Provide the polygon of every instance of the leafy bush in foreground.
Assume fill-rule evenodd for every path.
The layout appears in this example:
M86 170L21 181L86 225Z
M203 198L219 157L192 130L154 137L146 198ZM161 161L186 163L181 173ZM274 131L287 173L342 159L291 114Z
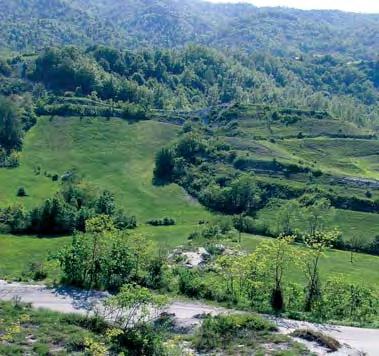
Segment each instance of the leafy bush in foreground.
M221 348L225 348L234 341L237 342L242 339L253 339L257 333L265 333L272 331L276 331L276 327L268 321L256 315L236 315L231 315L207 316L196 335L194 343L197 349L204 351Z

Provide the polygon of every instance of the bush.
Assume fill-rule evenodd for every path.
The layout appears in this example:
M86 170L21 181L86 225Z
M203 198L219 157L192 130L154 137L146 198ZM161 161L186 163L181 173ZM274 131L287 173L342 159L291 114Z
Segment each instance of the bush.
M41 281L47 278L48 273L47 273L42 262L33 262L28 265L26 269L22 274L24 278L31 279L34 281Z
M175 164L174 159L174 154L172 150L165 148L163 148L156 154L155 161L154 178L156 182L163 181L163 182L168 181L170 181L172 177Z
M117 344L121 347L119 351L127 349L128 353L126 354L133 356L145 355L146 356L161 356L165 355L165 350L163 344L163 338L161 334L152 326L145 324L144 325L126 330L117 337Z
M19 189L18 187L17 196L19 197L23 197L27 196L27 194L24 188L25 187L20 187Z
M195 338L195 346L198 350L207 351L219 348L226 348L233 340L237 340L243 338L248 338L257 332L277 331L276 327L268 321L258 316L252 315L220 315L215 317L209 316L206 317Z
M147 223L153 226L168 226L175 225L176 223L175 219L169 217L165 217L163 218L155 219L151 219L147 221Z

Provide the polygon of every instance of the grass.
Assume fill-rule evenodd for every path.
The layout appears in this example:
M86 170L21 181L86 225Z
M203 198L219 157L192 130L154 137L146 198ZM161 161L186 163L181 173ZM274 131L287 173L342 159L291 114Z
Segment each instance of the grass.
M104 119L54 118L40 117L36 126L26 136L20 167L10 170L0 169L0 206L21 203L30 208L39 204L59 189L59 183L53 181L43 173L63 175L67 170L75 169L87 181L100 189L107 189L115 193L118 204L137 217L140 226L132 233L141 234L157 242L160 247L170 248L187 243L190 232L196 229L199 220L209 220L213 215L191 198L177 185L157 187L152 184L152 176L155 152L175 138L178 130L176 126L152 121L129 124L123 120L113 119L108 121ZM35 237L0 235L0 278L17 279L32 261L43 261L50 252L54 252L70 241L70 237L54 238L39 238ZM379 257L359 255L354 264L349 264L348 252L332 251L321 267L325 274L345 272L352 280L361 281L363 276L368 283L374 285L379 283ZM367 214L342 211L336 215L338 225L342 225L348 233L354 227L371 237L379 227L379 222L374 214ZM178 223L174 226L155 227L144 224L148 219L170 216ZM243 247L251 250L262 238L246 235L243 240ZM29 197L21 198L16 196L17 189L21 186L25 187ZM269 221L275 219L274 212L267 210L262 212ZM50 268L49 279L56 279L59 275L57 269ZM35 167L41 167L41 174L36 176ZM296 281L299 274L294 271L292 275Z
M46 117L41 117L26 138L20 168L0 171L0 201L2 206L9 204L22 203L28 207L34 206L50 196L59 189L59 183L54 183L42 173L63 175L67 171L75 169L83 178L100 189L107 189L114 193L119 204L135 215L140 222L144 222L148 219L169 216L175 218L179 224L193 223L209 215L206 210L187 196L179 186L175 185L156 187L152 184L154 157L157 150L176 137L177 130L176 126L155 122L144 122L129 124L122 120L114 119L107 121L103 119L55 118L51 121ZM29 196L25 198L16 197L17 188L24 186ZM37 176L33 170L40 166L42 174Z
M99 189L107 189L115 194L118 204L123 207L130 213L136 215L140 228L135 232L143 234L158 242L161 247L172 247L184 243L199 221L212 217L209 212L185 193L183 189L174 184L158 188L152 184L155 151L177 137L177 126L150 121L131 124L118 119L107 120L103 119L55 118L51 120L47 117L40 117L37 124L26 136L20 167L10 170L0 169L0 207L12 204L23 204L29 209L39 204L59 190L59 182L53 182L47 175L63 175L66 171L74 169L87 181ZM69 238L40 238L0 235L0 276L14 278L19 276L29 262L43 260L49 252L58 250ZM144 224L148 219L165 217L173 217L178 225L167 227L151 227ZM23 198L15 196L20 186L25 187L28 196ZM40 176L35 173L37 166L42 170Z
M338 209L334 209L333 213L327 218L327 222L331 229L334 227L341 231L343 240L348 241L352 237L358 234L363 237L367 244L371 243L375 237L379 234L379 215L374 213L368 213ZM262 221L268 226L272 226L274 228L273 224L280 209L280 206L268 206L260 211L257 216ZM292 227L301 231L306 231L306 223L301 218L297 218Z
M305 348L293 341L288 336L277 334L278 330L275 325L268 321L257 315L237 314L229 315L206 316L202 324L193 337L193 345L200 353L207 352L211 354L233 355L238 354L244 355L251 354L255 354L260 355L267 354L268 350L273 351L281 351L280 354L297 355L307 354Z
M0 278L5 278L10 280L19 278L28 268L31 263L45 261L48 255L57 251L70 241L72 237L52 238L43 238L23 236L0 235ZM48 270L48 276L49 280L53 280L59 277L59 269L55 266L50 264Z
M379 177L378 167L377 163L373 162L372 157L376 157L379 152L379 141L375 140L351 139L340 139L316 138L315 139L289 140L278 141L278 145L284 149L289 153L297 156L306 162L313 162L323 171L338 175L356 176L375 179Z
M350 262L350 252L346 251L332 250L328 250L322 258L320 264L320 271L323 279L337 275L343 275L344 279L352 282L359 283L376 288L379 286L379 256L375 256L363 254L355 254L353 263ZM242 236L241 247L247 251L254 251L258 244L268 238L244 234ZM304 273L297 268L292 267L287 276L288 280L299 283L305 283Z
M106 338L99 332L91 331L91 326L88 319L81 316L67 314L65 315L44 310L34 310L25 305L6 302L0 302L0 354L5 356L9 355L62 355L83 354L86 348L85 340L90 340L98 343L102 342Z

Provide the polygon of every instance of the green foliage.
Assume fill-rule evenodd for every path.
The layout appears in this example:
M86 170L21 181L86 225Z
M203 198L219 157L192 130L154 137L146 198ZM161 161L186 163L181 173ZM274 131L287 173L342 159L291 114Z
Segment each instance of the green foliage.
M0 353L4 355L11 355L27 353L42 355L47 355L55 351L58 344L62 351L60 352L70 354L84 351L85 340L91 339L95 343L100 343L105 337L104 324L102 329L95 330L91 326L93 319L78 315L70 314L66 315L43 310L32 309L31 307L20 303L0 302L0 327L2 331L0 338ZM107 342L107 347L112 348L116 343ZM36 341L32 343L26 341L32 339ZM59 330L56 329L59 324Z
M105 215L89 219L86 225L87 233L74 235L71 245L61 250L57 257L62 269L65 281L71 284L87 288L100 288L114 290L118 290L123 284L134 282L145 283L149 276L149 270L150 266L154 262L153 246L151 242L142 238L137 235L129 236L116 230L113 225L111 218ZM160 278L156 274L155 278Z
M40 206L33 209L27 213L20 207L10 207L7 209L0 209L1 217L1 221L4 225L8 226L11 233L36 233L42 235L47 235L52 234L57 235L72 234L75 230L82 231L86 231L86 221L95 216L101 215L105 215L111 218L116 227L121 230L134 228L137 226L136 217L127 215L123 209L117 209L113 194L108 191L103 191L97 195L90 186L75 178L75 174L71 173L67 174L68 180L64 180L62 190L52 198L47 200ZM17 196L22 197L26 195L25 191L19 190Z
M147 221L147 223L153 226L168 226L175 225L176 223L175 219L168 217L163 217L165 218L157 219L151 219Z
M163 296L154 294L145 288L137 285L129 284L125 284L121 288L118 294L107 299L104 304L104 315L113 316L114 318L115 325L126 332L129 328L141 326L153 320L156 316L157 311L167 303L167 298Z
M2 148L8 151L12 149L20 149L21 147L23 134L21 126L21 122L17 108L13 101L0 96L0 149Z
M355 321L374 320L378 315L379 302L377 297L370 288L366 287L360 283L351 283L347 282L343 275L341 275L327 280L323 289L323 298L321 304L315 312L319 314L320 318L342 320L357 320Z
M17 192L17 196L19 197L23 197L27 196L27 194L24 187L19 187L21 188L18 188Z
M189 43L202 43L212 46L231 49L244 48L250 53L260 50L282 56L297 56L299 62L303 61L306 53L317 55L321 53L345 55L352 59L375 58L377 45L375 31L378 25L377 15L352 14L337 12L320 13L316 11L305 12L293 9L278 8L274 9L257 8L248 4L227 6L204 3L194 3L188 0L178 3L168 1L147 7L143 1L134 1L126 5L123 1L117 0L112 3L112 15L102 1L94 0L88 2L80 0L70 3L57 0L53 2L32 0L28 2L9 3L3 0L0 5L3 10L0 29L1 39L0 45L2 49L17 50L31 50L45 47L53 43L58 46L69 44L82 45L112 43L121 48L127 48L140 46L153 47L180 47ZM113 51L108 51L100 47L97 51L104 60L104 67L114 70L122 67L119 56ZM162 56L159 59L160 64L156 71L159 76L164 77L168 63L166 57ZM318 61L333 66L336 62L329 56L325 58L316 57ZM263 62L268 71L275 73L274 62ZM216 78L210 70L207 75L211 78ZM344 75L344 79L349 83L351 77ZM287 78L281 77L279 82L284 83ZM93 21L98 25L93 32ZM296 19L297 27L291 26ZM130 24L126 29L124 23Z
M326 249L332 247L333 243L336 239L338 235L338 231L322 231L314 230L309 234L304 236L304 243L308 248L302 259L304 270L308 281L307 292L307 296L305 302L305 311L310 312L315 304L321 300L321 288L319 272L319 265L320 259L324 254Z
M156 155L155 162L154 176L156 181L167 181L171 180L175 163L174 162L174 157L173 153L170 149L162 148L162 149L158 151Z
M194 345L200 351L206 351L218 349L226 349L232 342L237 343L246 338L257 338L257 335L266 333L270 331L276 331L276 327L274 325L260 317L253 315L221 315L217 316L207 316L203 322L195 337Z

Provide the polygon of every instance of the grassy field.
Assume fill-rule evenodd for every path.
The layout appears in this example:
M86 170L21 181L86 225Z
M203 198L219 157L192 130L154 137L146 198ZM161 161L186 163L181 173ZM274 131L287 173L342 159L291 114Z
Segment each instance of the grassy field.
M30 264L34 262L40 262L45 261L49 254L57 251L70 241L72 237L50 238L42 238L23 236L0 235L0 278L13 279L19 279L23 272L26 272ZM59 279L59 271L57 267L50 265L48 275L49 280Z
M151 183L155 152L177 136L177 126L150 121L132 124L116 119L108 120L102 119L56 118L51 121L47 117L39 118L38 124L27 134L20 167L10 170L0 169L0 206L11 204L23 203L29 208L38 204L59 190L59 184L46 177L44 173L61 175L70 170L75 169L87 181L99 188L109 190L115 193L118 203L138 218L139 226L133 233L141 234L157 242L160 247L169 248L186 243L188 235L195 229L199 220L210 219L213 215L191 198L176 184L157 188ZM0 235L0 277L18 278L31 262L44 260L49 253L56 251L69 241L70 237L56 238L43 238ZM361 281L362 277L375 284L379 284L379 258L362 255L354 265L349 264L349 253L333 251L323 265L324 273L345 272L354 280ZM362 214L340 210L336 217L336 222L347 232L355 227L371 236L379 229L379 220L375 214ZM144 224L147 219L168 216L176 219L178 225L167 227L154 227ZM243 247L250 249L259 242L261 238L245 235ZM29 196L25 198L16 197L17 188L24 186ZM48 276L50 280L58 277L58 271L53 268ZM264 216L268 219L275 219L273 211L264 211ZM37 176L35 172L36 167L40 167L42 173ZM292 274L294 279L298 278L296 271Z
M326 172L338 175L348 175L370 178L379 178L378 161L372 158L379 156L379 141L375 140L351 139L340 139L316 138L314 139L307 139L297 140L299 139L284 140L277 143L280 147L284 149L290 154L295 155L306 162L312 162L317 165L320 169Z
M379 215L374 213L368 213L352 211L348 210L334 209L327 220L328 225L332 228L337 228L342 234L342 238L347 242L352 236L361 235L367 243L371 243L375 236L379 235ZM259 220L263 221L266 225L274 227L274 223L280 207L278 206L269 206L259 211L258 216ZM293 227L302 231L306 229L306 223L298 217L294 222Z
M10 170L0 169L0 206L4 207L11 204L23 204L28 208L38 205L45 199L52 196L59 188L59 183L53 181L45 175L62 174L69 170L75 169L84 179L100 189L107 189L115 194L118 204L123 207L130 213L136 215L140 228L135 231L155 240L163 247L172 247L184 242L199 220L207 219L212 215L176 185L157 187L152 184L152 180L155 152L176 137L177 127L152 121L129 124L125 121L114 119L107 121L103 119L56 118L51 121L46 117L42 117L26 137L21 159L20 167ZM49 251L53 252L60 248L70 238L37 238L0 235L0 275L12 278L19 276L29 262L43 260ZM153 227L145 225L146 220L166 216L176 218L177 225L169 227ZM17 188L24 186L29 196L21 199L16 196ZM41 174L36 176L35 169L41 167Z
M338 274L343 275L346 280L366 284L372 287L378 288L379 284L379 256L374 256L363 254L354 254L353 263L350 262L350 252L334 250L328 250L320 263L320 270L323 279ZM243 234L241 242L241 247L248 251L253 251L259 243L267 239L263 237ZM303 283L305 281L303 271L293 268L288 275L289 280ZM303 248L300 245L299 248Z
M22 203L28 207L35 206L45 199L52 196L59 188L59 184L44 176L44 173L62 175L66 172L74 169L86 180L100 189L107 189L115 194L117 202L129 212L137 216L139 223L151 218L169 215L182 224L191 224L207 216L207 211L185 194L181 188L176 185L156 187L152 184L152 180L155 152L175 137L177 130L175 126L151 121L132 124L116 119L109 120L101 119L56 118L51 121L46 117L42 117L26 137L20 168L0 171L0 205L5 206L9 204ZM17 188L24 186L29 196L25 198L16 197ZM41 175L35 175L36 166L41 168Z

